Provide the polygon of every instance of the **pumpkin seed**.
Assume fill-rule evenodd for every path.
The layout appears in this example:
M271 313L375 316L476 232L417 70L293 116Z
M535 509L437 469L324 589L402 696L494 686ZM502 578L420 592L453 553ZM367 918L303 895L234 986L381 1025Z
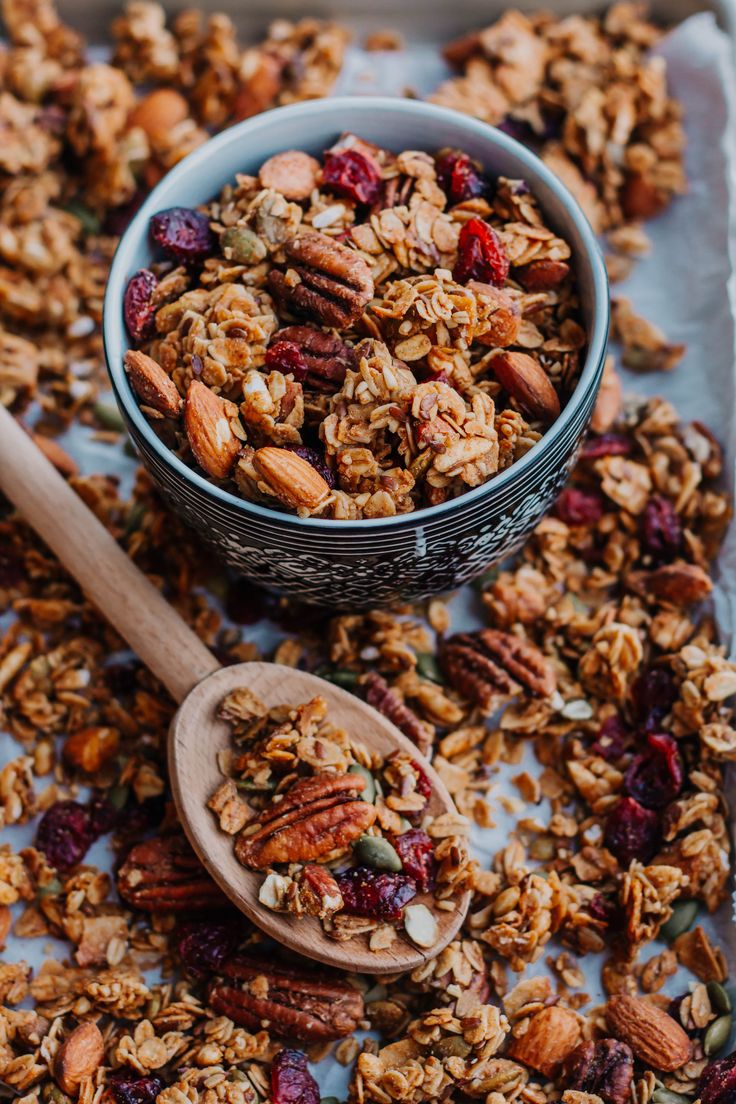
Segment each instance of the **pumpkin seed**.
M470 1053L472 1048L459 1034L442 1038L432 1049L433 1055L440 1058L458 1057L465 1059Z
M83 232L90 235L97 235L100 233L101 223L99 216L79 201L75 200L71 200L66 205L64 209L80 222Z
M354 763L348 769L348 773L352 773L363 778L365 782L365 786L362 792L358 795L359 799L369 803L373 803L376 795L376 783L374 777L367 768L360 764Z
M377 870L400 872L402 868L401 859L393 846L385 838L363 834L358 839L353 846L356 856L360 863Z
M444 681L443 676L436 658L432 653L417 653L416 671L420 676L436 683L442 684Z
M712 1007L717 1011L724 1014L732 1012L732 1002L729 994L722 984L716 981L711 981L707 983L707 991Z
M333 669L320 670L316 672L319 676L332 683L344 689L352 691L357 684L358 678L358 673L344 669L333 668Z
M653 1093L651 1098L652 1104L691 1104L692 1098L687 1096L659 1086Z
M660 927L659 938L669 943L688 930L695 920L698 912L698 902L690 900L678 902L674 907L672 914L668 921Z
M117 407L107 403L98 402L93 405L93 412L100 423L107 429L119 432L125 431L125 424L121 415Z
M221 245L224 253L226 250L230 258L237 264L256 264L266 256L267 251L265 243L260 239L258 235L248 228L240 226L230 228L224 232L221 238Z
M340 1104L339 1098L335 1096L325 1096L321 1098L321 1104Z
M703 1044L703 1049L706 1056L710 1056L717 1053L724 1047L730 1036L732 1024L732 1018L730 1014L726 1014L715 1020L709 1027L705 1034Z
M45 885L38 887L36 892L36 896L38 899L42 899L55 896L62 892L63 887L61 882L57 879L53 879Z
M472 581L472 585L475 590L482 592L488 587L497 581L500 573L500 568L490 568L481 574Z
M400 831L402 834L412 829L412 824L408 819L404 817L400 817Z

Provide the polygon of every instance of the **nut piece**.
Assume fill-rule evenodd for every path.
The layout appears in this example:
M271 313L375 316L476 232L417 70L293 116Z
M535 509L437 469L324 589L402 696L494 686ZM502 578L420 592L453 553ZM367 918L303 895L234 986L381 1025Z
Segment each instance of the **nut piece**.
M291 508L314 510L318 508L330 494L329 485L310 463L292 451L269 446L256 450L253 459L254 466L259 474L280 501Z
M399 696L388 684L382 676L374 672L370 672L361 681L365 689L366 702L386 717L412 741L423 755L427 754L432 744L433 732L429 725L423 721L403 702Z
M337 335L303 325L295 325L281 329L272 338L272 346L285 341L292 343L298 347L307 368L306 382L310 387L321 390L331 391L343 383L348 370L358 370L358 357L354 349L342 341Z
M53 1063L53 1074L57 1083L64 1093L70 1096L76 1096L82 1081L93 1074L104 1060L105 1049L102 1034L94 1022L85 1022L78 1025L64 1041L55 1055Z
M143 911L190 912L221 908L227 904L227 898L206 872L182 835L171 835L147 840L133 847L118 872L117 886L119 894L126 902Z
M355 774L323 774L309 777L293 784L281 801L274 801L261 813L258 825L249 826L236 842L235 853L240 862L251 869L260 870L281 862L311 862L336 851L343 850L374 823L377 813L376 807L357 798L365 784L363 778Z
M523 410L533 417L548 423L552 422L560 415L560 404L558 395L544 370L537 360L525 353L513 352L503 352L492 358L491 367L498 380L511 397L516 400Z
M547 291L558 286L570 274L570 266L564 261L549 259L541 259L516 269L516 276L519 282L526 291L531 292Z
M555 692L556 678L551 664L535 646L509 633L486 629L478 632L454 635L445 642L440 651L440 663L452 687L485 710L491 709L498 703L499 697L515 694L524 688L536 696L547 697Z
M279 191L286 199L297 201L307 199L315 187L320 165L314 158L301 151L289 150L269 158L262 166L259 172L259 181L262 187Z
M691 1042L684 1030L673 1018L649 1001L628 995L619 995L610 998L606 1004L605 1013L607 1026L612 1035L629 1045L638 1059L658 1070L669 1072L674 1071L691 1059Z
M514 300L507 290L476 281L469 281L468 286L475 293L479 307L479 320L474 337L483 345L505 347L516 343L521 325L521 312L518 302Z
M561 1065L578 1044L581 1036L580 1024L577 1016L571 1011L559 1006L545 1007L532 1017L526 1033L520 1037L513 1039L507 1055L514 1059L521 1062L549 1078L555 1077Z
M117 750L119 743L119 734L116 729L105 726L89 726L70 735L65 744L62 752L64 760L68 763L88 773L94 773L110 760Z
M630 1096L634 1072L633 1053L628 1045L617 1040L608 1038L596 1042L588 1041L581 1043L566 1060L563 1076L565 1085L570 1089L600 1097L607 1104L626 1104Z
M317 972L269 964L243 956L227 960L222 970L223 978L216 979L209 991L209 1002L216 1011L251 1031L260 1031L267 1020L271 1033L307 1042L331 1040L351 1034L359 1025L364 1016L363 998L350 984L334 977L324 968Z
M201 381L194 379L190 384L187 392L184 415L184 425L192 452L197 462L208 475L215 479L225 479L229 475L241 445L231 428L224 400L217 396Z
M174 383L162 368L152 358L137 350L127 350L124 359L124 364L131 386L141 401L167 417L178 418L181 412L182 400Z
M286 270L272 269L268 277L268 284L271 291L294 311L312 316L324 324L338 328L346 328L359 319L374 293L374 283L368 264L353 250L320 233L313 231L304 231L284 244L286 259Z
M129 116L129 126L139 126L154 143L165 141L170 131L189 116L189 107L185 98L178 92L171 88L160 88L152 91L137 104Z
M679 562L664 565L652 571L640 571L630 572L626 577L626 583L631 589L645 597L650 597L680 607L691 605L703 600L712 592L713 582L705 570L698 565Z

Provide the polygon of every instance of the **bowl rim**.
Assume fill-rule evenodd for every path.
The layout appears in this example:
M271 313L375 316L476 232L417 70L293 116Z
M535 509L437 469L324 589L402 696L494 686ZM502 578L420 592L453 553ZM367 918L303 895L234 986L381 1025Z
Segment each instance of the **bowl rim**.
M502 496L505 490L528 473L573 420L601 374L606 351L610 321L609 282L601 248L586 216L567 188L534 153L502 131L468 115L430 103L399 97L357 95L328 97L272 109L227 128L185 157L152 189L120 238L111 263L103 304L103 349L113 392L123 412L168 469L214 499L242 513L281 525L327 532L352 530L366 532L405 526L423 526L487 497ZM349 129L349 114L357 109L441 119L512 155L552 190L578 231L591 272L595 310L585 361L576 387L557 420L523 457L492 479L443 503L394 516L371 519L304 518L249 501L221 487L185 464L155 433L139 407L123 367L123 350L126 344L122 310L123 292L131 273L130 255L141 237L146 237L149 219L164 206L158 196L175 188L191 171L216 158L217 151L260 130L276 128L284 117L313 121L316 116L335 113L345 116L335 128L341 131Z

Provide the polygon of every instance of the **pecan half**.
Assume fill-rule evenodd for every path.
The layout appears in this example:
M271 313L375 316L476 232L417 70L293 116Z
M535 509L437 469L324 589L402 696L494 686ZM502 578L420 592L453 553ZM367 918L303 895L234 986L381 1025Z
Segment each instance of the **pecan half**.
M272 269L268 277L269 289L286 305L298 313L310 315L326 325L341 328L348 326L359 319L374 293L373 279L368 265L357 253L327 236L314 231L304 231L284 244L286 260L285 270Z
M415 744L420 752L425 755L431 749L432 735L430 728L417 717L380 675L371 672L361 681L365 689L365 701L386 717Z
M499 696L513 695L525 689L537 696L548 697L556 690L556 677L551 664L534 645L511 634L488 628L474 633L458 634L449 638L442 646L440 652L440 663L449 682L458 692L484 709L494 708Z
M356 798L365 786L364 778L354 774L328 774L324 773L300 780L289 789L280 801L275 801L262 812L256 825L250 827L236 840L235 853L240 862L251 869L260 870L280 862L311 862L349 845L373 824L376 814L375 806Z
M629 1045L607 1037L597 1042L589 1041L580 1044L572 1053L565 1064L564 1077L566 1086L571 1089L599 1096L607 1104L624 1104L629 1098L634 1073L633 1054Z
M265 1024L272 1033L306 1042L332 1040L349 1035L358 1027L364 1016L363 997L348 983L330 977L327 969L316 972L269 964L241 956L229 959L222 969L223 977L215 979L209 990L209 1003L218 1012L251 1031L261 1030Z
M305 383L312 388L331 391L343 383L347 370L356 370L358 366L358 358L353 348L341 340L337 335L328 333L307 325L294 325L279 330L272 340L269 351L277 349L280 343L287 342L297 347L306 368ZM271 367L271 359L277 359L268 357L267 362Z
M226 897L206 872L182 835L171 835L147 840L133 847L118 872L117 886L120 898L142 911L196 911L221 908L228 904Z

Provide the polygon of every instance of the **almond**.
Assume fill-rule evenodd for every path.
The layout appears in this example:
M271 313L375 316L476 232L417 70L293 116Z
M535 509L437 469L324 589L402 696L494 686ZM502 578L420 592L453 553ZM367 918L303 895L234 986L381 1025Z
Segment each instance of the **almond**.
M294 509L306 509L312 511L321 505L330 492L330 488L324 479L308 461L288 450L269 446L258 449L254 456L254 465L260 475L281 502Z
M215 479L224 479L229 475L240 448L240 442L232 430L225 401L198 380L192 380L187 391L184 414L184 423L191 450L197 462L208 475Z
M159 88L149 93L135 106L129 118L129 125L140 127L153 142L161 142L165 140L172 129L188 117L189 109L186 99L178 92L171 88Z
M177 418L180 414L182 400L174 383L162 368L152 358L137 350L128 350L125 355L124 365L132 387L138 397L145 403L167 417Z
M513 352L502 352L492 358L491 367L498 380L511 397L515 399L526 413L547 423L553 422L560 415L560 404L558 395L543 368L534 358L525 353Z
M508 1055L515 1060L519 1061L549 1078L555 1077L561 1065L581 1040L581 1031L578 1017L571 1011L559 1006L551 1006L542 1009L531 1018L526 1034L512 1040Z
M265 162L259 172L259 181L262 187L276 190L289 200L303 200L308 198L316 185L320 164L313 157L301 151L290 150L275 155Z
M105 1051L103 1037L97 1025L92 1022L85 1022L78 1025L65 1040L57 1052L53 1064L54 1077L61 1090L71 1096L76 1096L81 1082L92 1075L103 1062Z
M681 1026L669 1015L652 1003L644 999L624 994L609 998L605 1011L607 1027L613 1036L629 1045L638 1059L657 1070L668 1072L674 1071L690 1060L692 1050L690 1040Z

